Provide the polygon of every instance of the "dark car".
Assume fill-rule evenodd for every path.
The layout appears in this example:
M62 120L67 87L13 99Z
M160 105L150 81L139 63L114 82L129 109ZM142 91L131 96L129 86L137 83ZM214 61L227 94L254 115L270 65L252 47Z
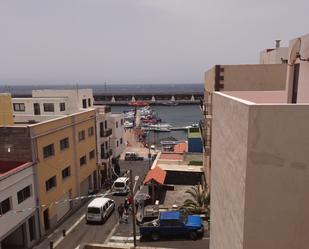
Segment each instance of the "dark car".
M155 241L160 239L160 236L188 236L190 239L195 240L199 238L197 237L202 237L204 233L204 229L201 217L197 215L184 215L177 211L168 211L166 212L160 212L159 219L154 220L140 225L140 233L141 237L149 237Z
M134 161L143 160L145 159L137 154L138 153L132 152L126 152L125 155L125 160L128 161Z

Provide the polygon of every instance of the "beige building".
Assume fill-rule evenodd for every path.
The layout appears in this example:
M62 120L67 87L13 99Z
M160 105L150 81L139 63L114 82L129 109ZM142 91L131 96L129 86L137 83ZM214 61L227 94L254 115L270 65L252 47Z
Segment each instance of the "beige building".
M282 64L287 63L288 59L288 54L289 48L287 47L280 47L280 40L276 40L276 44L275 48L269 48L264 50L260 52L260 64Z
M291 41L289 49L289 58L287 67L286 84L283 89L273 85L272 89L233 89L226 91L211 93L211 205L211 224L210 249L217 249L271 249L275 248L288 249L294 248L301 249L308 248L309 240L309 217L308 212L309 204L308 193L309 185L308 181L309 173L309 135L308 131L309 123L309 94L307 81L309 74L309 34Z
M280 96L285 89L287 72L287 64L256 64L252 65L217 65L215 66L205 73L204 102L202 107L203 109L204 118L202 128L202 132L204 140L204 157L205 177L210 186L211 157L211 145L212 137L211 139L212 119L212 96L214 91L226 92L227 91L271 91L271 95L275 94Z

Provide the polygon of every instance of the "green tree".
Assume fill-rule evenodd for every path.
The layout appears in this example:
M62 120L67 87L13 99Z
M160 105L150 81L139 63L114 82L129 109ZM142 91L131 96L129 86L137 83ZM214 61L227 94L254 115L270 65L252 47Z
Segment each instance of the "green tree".
M192 214L209 214L210 196L209 189L206 187L201 186L203 185L197 185L186 191L186 193L190 194L192 198L193 199L186 199L181 209L185 212Z

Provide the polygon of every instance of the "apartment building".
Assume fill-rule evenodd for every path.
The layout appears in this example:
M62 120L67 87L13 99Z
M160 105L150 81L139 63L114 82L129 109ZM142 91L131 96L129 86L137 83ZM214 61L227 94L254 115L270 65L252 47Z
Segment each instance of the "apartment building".
M284 88L273 85L271 89L228 89L228 91L216 91L211 94L211 217L211 224L210 249L217 249L256 249L260 248L267 249L279 248L286 249L294 248L303 249L308 248L309 240L309 216L307 211L309 207L308 190L309 135L307 131L309 126L309 93L308 89L309 65L309 34L290 41L288 64L285 64L287 70Z
M113 165L117 168L119 165L118 161L121 154L125 149L126 143L124 135L125 131L124 130L124 115L119 113L114 113L110 115L110 118L108 124L109 126L112 130L112 135L110 138L110 144L112 148Z
M113 149L111 144L112 128L110 128L109 123L111 112L111 108L107 106L96 106L97 115L96 116L97 141L97 159L99 170L99 180L100 186L104 186L103 185L106 179L110 179L112 176L112 172L111 168L113 153L112 154Z
M213 92L218 91L222 92L237 91L243 92L250 91L271 91L271 96L280 95L280 91L284 90L286 85L287 69L287 64L254 64L252 65L216 65L205 73L204 98L204 102L202 107L204 118L200 128L203 135L205 176L209 186L211 186L210 182L211 166L211 145L212 137L211 139L212 121L212 98Z
M92 89L82 89L66 90L49 89L45 90L32 90L32 98L12 98L13 105L14 119L15 123L32 122L32 123L44 121L70 114L78 112L88 108L93 108L93 93Z
M0 164L0 241L0 248L30 248L39 238L39 226L38 213L36 207L37 190L34 179L34 167L31 162L3 161L1 159Z
M0 126L0 138L1 142L0 153L0 159L6 161L14 161L31 162L35 163L35 168L36 182L38 191L36 204L43 205L39 212L41 233L43 234L49 229L55 226L71 209L80 204L80 201L63 201L79 196L88 195L88 192L98 187L98 177L96 159L96 109L86 109L86 110L33 124L25 123Z

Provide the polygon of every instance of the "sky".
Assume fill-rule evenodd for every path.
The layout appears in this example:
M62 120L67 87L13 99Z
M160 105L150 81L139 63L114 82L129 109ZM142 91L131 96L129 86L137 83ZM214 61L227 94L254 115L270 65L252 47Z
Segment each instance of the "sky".
M260 50L274 47L274 40L281 39L283 46L288 46L288 41L309 32L308 20L309 0L303 0L169 0L0 0L0 85L29 84L100 84L105 82L109 84L128 83L150 84L200 83L204 81L204 73L215 64L243 64L258 63Z

